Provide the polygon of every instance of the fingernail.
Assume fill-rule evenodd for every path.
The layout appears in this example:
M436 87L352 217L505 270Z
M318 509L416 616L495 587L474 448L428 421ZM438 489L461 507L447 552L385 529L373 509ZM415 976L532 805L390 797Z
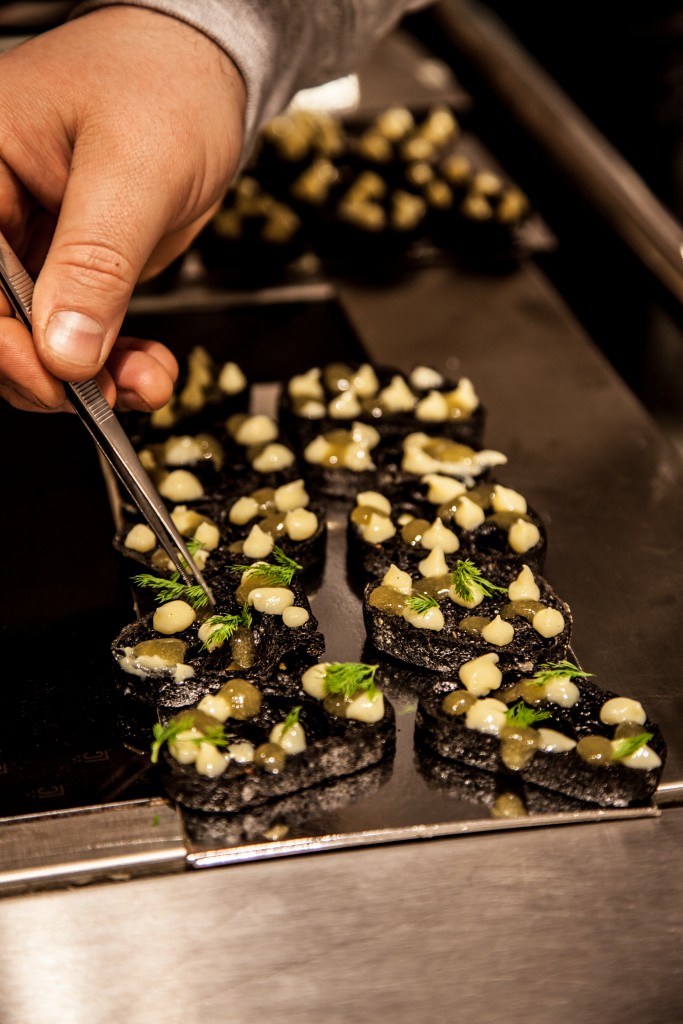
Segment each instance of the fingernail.
M45 338L47 346L54 356L76 365L89 366L99 363L103 352L104 340L104 330L96 320L84 314L73 311L61 310L54 313L48 323Z

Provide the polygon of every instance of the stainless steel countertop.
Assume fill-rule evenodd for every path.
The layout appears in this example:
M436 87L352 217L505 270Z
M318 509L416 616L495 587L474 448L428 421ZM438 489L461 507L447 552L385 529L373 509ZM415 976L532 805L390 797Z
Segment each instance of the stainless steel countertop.
M660 819L472 836L266 862L4 901L0 907L3 930L2 983L4 1024L110 1024L114 1021L147 1024L213 1020L240 1022L268 1019L330 1024L479 1022L584 1022L588 1024L673 1024L681 1019L681 944L683 809L666 810Z
M246 1024L262 1017L320 1024L465 1022L624 1024L683 1022L683 983L680 950L683 937L683 805L664 806L660 818L514 830L346 850L37 893L0 900L0 1024L174 1024L212 1020ZM408 367L419 359L472 377L489 409L487 443L509 455L509 477L548 522L551 537L547 575L574 611L576 650L600 683L640 697L663 728L670 747L665 780L671 786L683 778L683 686L677 648L681 624L683 472L678 456L598 353L540 273L530 264L503 278L437 266L388 287L344 283L338 286L344 307L374 359ZM169 856L174 856L173 829L169 823Z

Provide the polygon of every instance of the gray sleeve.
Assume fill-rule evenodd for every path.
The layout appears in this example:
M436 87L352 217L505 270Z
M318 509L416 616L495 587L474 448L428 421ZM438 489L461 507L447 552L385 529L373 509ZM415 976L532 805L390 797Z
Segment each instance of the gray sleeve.
M245 125L245 152L249 151L260 124L284 108L297 90L324 82L348 73L358 66L377 41L390 30L403 14L427 5L432 0L88 0L77 7L72 16L78 16L100 8L120 4L143 7L173 16L198 29L217 43L231 58L242 74L247 89L247 105Z

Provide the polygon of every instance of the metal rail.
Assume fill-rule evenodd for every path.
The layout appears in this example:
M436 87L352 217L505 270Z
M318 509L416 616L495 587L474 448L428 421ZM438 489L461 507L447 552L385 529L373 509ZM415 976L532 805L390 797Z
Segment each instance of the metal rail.
M434 18L450 43L485 76L488 83L515 118L539 143L571 182L591 203L640 260L683 306L683 228L652 193L643 180L556 83L527 52L500 20L474 0L443 0L434 10Z

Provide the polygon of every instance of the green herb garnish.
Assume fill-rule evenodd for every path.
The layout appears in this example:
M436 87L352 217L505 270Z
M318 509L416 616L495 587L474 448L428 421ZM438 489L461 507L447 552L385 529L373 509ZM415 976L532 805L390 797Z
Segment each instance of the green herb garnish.
M173 577L167 579L148 574L139 574L131 578L136 586L156 591L155 600L161 604L173 600L183 600L197 611L206 606L210 600L200 585L187 585L179 581L177 572Z
M274 546L272 556L276 564L261 562L249 564L233 564L228 567L230 572L242 574L248 573L264 580L265 586L282 587L288 587L297 571L302 569L301 565L287 556L281 548Z
M197 552L204 549L204 545L203 542L193 539L186 539L186 545L188 552L193 559ZM181 580L180 574L176 569L169 578L174 582ZM190 569L186 560L181 554L181 561L185 569Z
M653 734L649 732L644 732L631 737L627 737L618 740L613 748L612 760L621 760L631 755L644 746L653 738Z
M205 624L210 626L217 625L216 629L211 632L204 642L200 650L211 650L222 645L229 640L239 627L251 628L252 617L247 604L245 602L239 614L215 615L206 620Z
M156 723L153 727L153 734L154 738L151 749L151 763L157 763L160 750L164 743L169 743L175 740L181 733L191 730L195 725L194 716L190 713L170 721L166 726ZM189 741L198 745L203 742L209 743L216 747L226 747L230 741L226 735L222 726L219 722L215 727L211 726L200 731L199 735L189 738Z
M559 677L568 679L579 678L589 678L594 674L585 672L569 661L564 660L557 663L547 663L541 664L536 672L526 681L533 686L543 686L553 678Z
M301 708L301 704L291 709L286 718L283 724L279 739L280 742L287 731L291 729L294 725L298 724Z
M420 594L414 594L406 599L406 605L417 614L421 616L426 614L428 610L435 607L439 607L439 602L432 596Z
M530 727L537 723L550 717L550 711L536 710L528 706L523 700L519 700L508 709L506 715L508 725L524 728Z
M451 580L458 597L469 602L473 600L475 588L481 592L484 597L490 597L497 593L507 593L506 588L498 586L486 579L474 563L469 559L457 560L455 569L451 574Z
M198 551L203 550L204 546L203 542L197 540L189 537L185 542L188 551L192 558L196 555ZM170 581L174 583L180 581L181 577L178 571L174 570L169 577ZM181 554L181 561L185 568L189 568L186 561ZM173 564L169 557L169 568ZM141 586L146 586L150 584L140 583ZM150 576L151 579L158 579L158 577Z
M376 672L379 666L360 663L352 663L333 663L328 666L325 673L324 686L326 694L339 694L349 701L358 690L366 691L372 700L378 692L374 682Z
M161 748L165 743L170 742L174 739L183 731L192 728L193 724L193 719L189 716L185 716L182 722L173 720L164 726L159 723L155 723L153 727L153 734L154 738L151 749L151 759L152 763L157 763Z

